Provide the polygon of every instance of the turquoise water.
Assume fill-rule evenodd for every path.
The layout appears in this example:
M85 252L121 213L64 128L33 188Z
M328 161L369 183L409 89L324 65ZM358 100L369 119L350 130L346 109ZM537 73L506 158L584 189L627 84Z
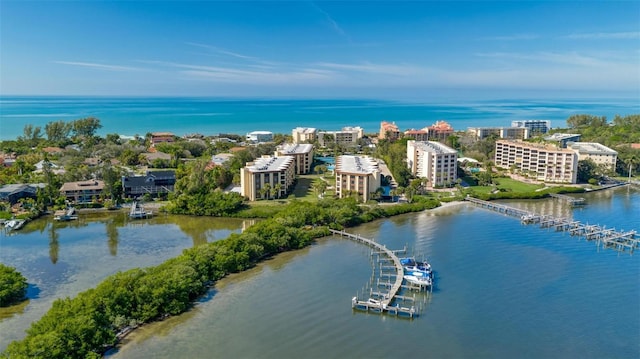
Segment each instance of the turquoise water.
M446 120L457 130L463 130L471 126L510 126L512 120L525 119L551 119L553 127L563 127L567 118L572 114L585 113L613 118L617 114L623 115L640 113L640 105L636 99L622 100L502 100L498 101L414 102L368 100L287 100L195 98L95 97L30 97L4 96L0 99L0 140L13 139L22 134L25 123L43 127L49 122L60 120L69 121L90 116L99 118L104 127L98 133L102 135L113 133L144 136L147 132L170 131L178 135L190 133L201 133L207 135L222 133L244 134L256 130L267 130L278 133L290 133L293 128L299 126L314 127L326 130L337 130L345 126L362 126L367 133L378 132L381 120L395 121L402 130L428 126L439 120Z
M406 245L417 253L427 255L436 272L436 285L432 295L417 294L417 302L423 309L419 318L410 320L352 311L349 300L367 284L371 275L370 250L352 241L331 237L303 250L282 255L251 270L220 281L210 295L185 315L143 327L130 336L114 358L407 358L411 357L458 358L638 358L640 354L640 264L638 256L600 248L594 243L565 234L522 224L516 219L466 205L460 205L432 211L405 215L360 226L350 231L378 240L394 250ZM558 200L510 202L542 213L565 213L581 220L613 227L640 230L640 191L627 188L585 195L589 204L575 210Z

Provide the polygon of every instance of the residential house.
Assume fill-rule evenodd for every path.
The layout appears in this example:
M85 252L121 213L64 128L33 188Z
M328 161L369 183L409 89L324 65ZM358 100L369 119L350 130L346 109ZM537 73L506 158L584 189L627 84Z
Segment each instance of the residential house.
M176 181L175 171L171 170L165 170L163 171L147 171L144 176L123 176L122 178L123 196L129 198L136 198L148 194L154 197L168 194L173 192Z
M60 193L67 198L68 201L80 204L85 203L90 203L102 195L104 187L104 182L100 180L86 180L88 181L70 182L64 183L60 189Z
M8 184L0 187L0 201L4 201L8 202L12 205L16 203L23 198L31 198L35 199L37 196L37 192L38 188L43 188L45 184Z

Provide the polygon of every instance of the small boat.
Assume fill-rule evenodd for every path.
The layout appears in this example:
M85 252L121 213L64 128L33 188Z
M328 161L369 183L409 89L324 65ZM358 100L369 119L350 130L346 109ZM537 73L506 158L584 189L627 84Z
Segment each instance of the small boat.
M22 228L26 222L26 220L20 219L12 219L6 222L5 223L5 228L7 228L9 230L18 230Z
M432 284L432 280L430 276L426 276L408 275L404 275L404 279L408 282L412 284L423 286L431 286Z
M405 258L400 258L400 261L406 273L407 272L422 272L427 274L431 273L431 265L426 261L417 261L411 257Z

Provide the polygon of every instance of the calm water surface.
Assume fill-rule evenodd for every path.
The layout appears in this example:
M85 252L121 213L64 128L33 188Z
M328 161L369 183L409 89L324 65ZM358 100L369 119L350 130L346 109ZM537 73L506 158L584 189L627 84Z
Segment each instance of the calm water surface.
M0 262L15 267L27 278L30 287L28 293L29 301L23 305L0 309L0 352L12 341L23 338L28 327L48 310L55 299L75 296L80 292L94 287L106 277L116 272L138 267L153 266L178 255L185 249L200 244L225 238L232 232L239 232L251 222L235 219L227 219L161 215L149 220L129 220L126 212L87 215L81 214L78 221L60 223L47 219L40 219L27 224L22 230L9 234L0 230Z
M516 219L466 205L460 205L422 213L405 215L360 226L352 231L376 239L391 248L402 248L405 244L416 253L427 254L436 271L437 281L433 295L418 295L418 302L423 308L420 318L410 320L352 311L349 300L368 283L372 273L369 248L344 239L330 237L304 250L284 254L244 273L225 278L191 311L181 316L143 327L130 336L114 358L333 358L402 358L418 356L442 358L640 358L640 262L637 256L598 248L595 243L553 231L523 225ZM566 215L581 221L640 231L640 191L624 188L583 195L589 204L575 210L558 200L509 202L540 213Z

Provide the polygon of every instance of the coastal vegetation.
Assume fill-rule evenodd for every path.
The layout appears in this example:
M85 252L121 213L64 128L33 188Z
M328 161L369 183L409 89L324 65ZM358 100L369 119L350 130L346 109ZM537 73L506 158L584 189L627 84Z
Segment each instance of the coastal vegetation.
M19 272L15 268L7 266L1 263L0 264L0 307L5 307L16 303L24 299L25 299L26 291L28 286L26 278Z
M179 256L154 267L133 269L110 276L96 287L81 293L75 297L56 300L51 309L28 329L26 338L11 343L2 356L8 358L96 358L118 342L119 334L141 324L181 313L189 309L194 299L206 292L208 287L224 276L250 268L260 261L281 252L305 247L317 238L329 235L329 228L339 229L398 214L419 211L438 206L438 201L429 199L418 199L411 203L389 206L361 206L352 198L338 200L334 199L319 200L314 207L303 201L292 201L271 218L257 223L240 234L233 234L226 239L197 246L186 250Z

